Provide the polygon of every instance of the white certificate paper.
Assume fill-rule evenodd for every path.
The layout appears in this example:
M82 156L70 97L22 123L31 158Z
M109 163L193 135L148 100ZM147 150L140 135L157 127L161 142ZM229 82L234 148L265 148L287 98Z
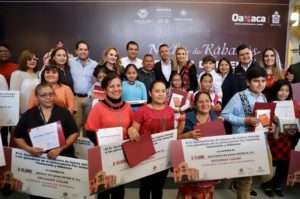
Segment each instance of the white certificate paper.
M108 144L111 143L118 142L122 142L123 140L123 131L122 127L111 127L113 128L109 128L99 129L97 132L97 137L98 145Z
M276 104L275 113L276 116L280 118L278 119L285 118L295 118L295 116L294 105L292 100L288 100L284 101L275 101Z
M0 135L0 167L3 166L7 165L6 164L4 154L2 142L2 139ZM0 128L1 130L1 126Z
M37 147L41 148L45 151L51 149L56 148L60 146L59 142L58 131L57 123L55 122L53 123L52 123L41 126L31 129L29 133L30 137L33 147Z
M20 99L20 95L19 91L9 91L1 90L0 93L0 126L16 126L18 122L19 118L19 111Z
M132 105L142 105L146 103L148 101L146 100L136 100L132 101L125 101L128 103Z

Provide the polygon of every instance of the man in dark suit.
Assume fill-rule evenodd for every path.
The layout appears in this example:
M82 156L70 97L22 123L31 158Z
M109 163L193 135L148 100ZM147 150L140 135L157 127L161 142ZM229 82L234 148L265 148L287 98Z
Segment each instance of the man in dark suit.
M287 71L287 79L292 83L299 83L300 81L300 62L290 65Z
M241 90L247 89L246 88L246 81L245 77L246 71L250 68L254 66L259 66L259 63L254 59L253 58L253 53L252 55L251 47L247 44L240 44L236 49L237 59L238 57L239 62L238 66L235 67L234 74L239 77L240 77Z
M156 80L160 80L164 82L165 82L167 89L170 85L170 78L173 68L173 63L171 59L170 58L169 48L167 44L161 44L159 47L159 54L161 58L161 60L155 64L154 69Z

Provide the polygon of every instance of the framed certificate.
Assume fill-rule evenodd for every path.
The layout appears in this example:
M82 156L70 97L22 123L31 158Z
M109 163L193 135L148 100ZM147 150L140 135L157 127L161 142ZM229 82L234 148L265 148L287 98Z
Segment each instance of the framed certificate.
M60 121L58 121L52 123L33 128L29 130L29 134L32 144L33 147L37 147L41 148L45 151L62 146L66 143L62 127Z
M177 108L183 106L186 102L187 96L187 92L177 89L171 89L170 95L169 104L172 108Z
M291 154L289 168L287 181L287 185L289 186L293 186L300 183L300 162L299 160L300 156L300 152L298 151L291 151Z
M256 115L256 116L259 120L259 122L258 126L255 127L255 131L262 131L266 132L268 131L268 127L271 125L271 121L270 119L271 115L271 111L270 109L266 109L260 110L260 109L255 111Z
M299 104L300 100L300 91L299 93L300 87L300 83L295 83L290 86L292 86L293 94L293 99L297 101Z
M201 135L201 137L216 136L222 135L226 135L226 133L223 121L220 119L213 121L197 125L194 129L200 129Z
M253 115L254 117L258 115L257 112L257 110L269 110L270 112L270 119L272 122L275 114L276 103L264 103L256 102L253 109L253 113L255 115Z

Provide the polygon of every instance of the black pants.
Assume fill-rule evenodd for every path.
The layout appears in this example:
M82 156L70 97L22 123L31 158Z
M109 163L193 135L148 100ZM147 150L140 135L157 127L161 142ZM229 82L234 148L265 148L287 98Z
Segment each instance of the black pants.
M8 133L9 127L5 126L4 125L1 129L1 135L3 146L8 146Z
M139 193L140 199L150 199L150 198L150 194L152 196L151 198L154 199L162 199L163 193L163 187L168 173L169 169L145 177L140 180L140 188Z
M125 193L125 187L126 186L123 185L110 189L109 190L98 193L98 199L124 199Z
M269 188L282 189L283 182L287 179L288 170L289 166L289 160L275 160L277 161L273 161L273 164L276 168L275 173L272 179L269 181L263 184L263 188Z

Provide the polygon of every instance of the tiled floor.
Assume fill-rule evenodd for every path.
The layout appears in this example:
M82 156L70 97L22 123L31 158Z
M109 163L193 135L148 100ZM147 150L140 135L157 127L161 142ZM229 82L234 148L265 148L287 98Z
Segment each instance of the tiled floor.
M217 189L214 194L214 199L234 199L236 198L236 194L230 190L228 189ZM284 192L285 196L284 197L274 196L273 199L299 199L300 197L300 187L295 187L294 189L290 189ZM127 188L129 189L126 189L126 194L125 199L138 199L138 189L131 188ZM164 189L164 194L163 198L166 199L176 199L177 190L173 189ZM258 196L254 198L259 199L269 199L260 189L256 189L257 193L258 191Z
M300 197L300 186L298 186L291 188L287 188L284 192L285 196L284 197L280 197L276 196L272 198L274 199L299 199ZM234 199L236 198L236 194L230 190L226 188L217 188L215 192L214 199ZM126 194L125 199L138 199L138 189L136 188L126 188ZM175 189L164 189L164 194L163 199L176 199L177 190ZM0 194L0 199L30 199L27 195L19 193L13 193L10 197L5 197ZM256 199L269 199L269 197L265 196L263 192L258 188L254 189L258 192L258 197L257 195Z

